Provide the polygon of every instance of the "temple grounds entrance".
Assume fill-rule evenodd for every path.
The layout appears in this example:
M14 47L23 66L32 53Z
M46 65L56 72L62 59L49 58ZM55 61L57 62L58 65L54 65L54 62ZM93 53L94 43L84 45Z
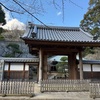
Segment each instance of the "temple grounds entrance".
M48 74L47 59L49 56L58 55L67 55L68 57L69 75L69 79L84 79L83 74L83 68L82 57L82 53L85 49L87 47L99 47L100 45L100 41L98 40L93 40L93 36L92 36L88 33L83 31L83 30L78 27L68 27L52 26L48 26L48 27L41 25L37 25L30 23L29 23L27 27L26 33L22 36L22 38L29 47L29 51L30 53L39 57L38 78L38 82L41 83L41 80L47 80L48 78ZM78 55L79 61L79 68L78 70L77 63L76 55ZM79 70L79 74L78 76L78 72Z

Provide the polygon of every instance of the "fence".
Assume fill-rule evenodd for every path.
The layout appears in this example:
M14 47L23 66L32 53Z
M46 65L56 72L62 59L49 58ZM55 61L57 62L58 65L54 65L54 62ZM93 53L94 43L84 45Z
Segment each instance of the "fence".
M41 92L54 92L59 91L63 92L68 91L89 91L89 84L90 80L45 80L41 81Z
M41 82L41 92L54 92L59 91L63 92L70 91L89 91L90 93L90 97L93 98L100 98L100 82L92 82L89 80L44 80L42 81ZM15 81L0 81L0 95L23 95L27 96L25 95L30 95L34 94L34 82L28 81L17 81L13 80Z
M34 93L34 83L32 82L22 81L24 82L20 81L0 81L0 95L29 95Z
M90 91L89 89L90 93L90 97L93 98L98 98L99 97L100 99L100 82L93 82L95 83L90 83Z

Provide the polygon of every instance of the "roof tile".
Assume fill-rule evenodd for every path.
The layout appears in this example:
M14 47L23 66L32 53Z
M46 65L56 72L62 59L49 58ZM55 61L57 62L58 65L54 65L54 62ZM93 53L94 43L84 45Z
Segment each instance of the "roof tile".
M26 30L26 32L27 30L26 35L25 35L21 38L26 38L31 39L47 41L58 41L67 42L65 41L70 42L72 41L77 42L95 42L93 39L92 35L88 34L90 33L85 32L81 29L78 27L62 27L54 26L46 27L41 25L37 25L37 28L36 25L33 25L31 28ZM31 35L34 30L34 27L36 31L37 29L36 33L37 31L36 35L36 38L32 38L32 35Z

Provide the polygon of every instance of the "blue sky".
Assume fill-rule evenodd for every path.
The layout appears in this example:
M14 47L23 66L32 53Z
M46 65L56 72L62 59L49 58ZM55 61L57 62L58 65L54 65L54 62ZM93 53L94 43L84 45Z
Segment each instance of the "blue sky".
M75 5L70 2L68 1L70 0L68 0L64 3L67 3L65 4L65 8L64 12L65 10L64 16L65 14L64 19L64 23L62 17L62 13L61 9L56 10L58 9L56 9L52 6L46 6L47 12L44 16L38 16L38 18L42 20L45 24L57 25L62 26L79 26L80 22L83 18L84 15L87 11L88 5L88 1L90 0L73 0L73 2L75 2L78 6ZM57 14L61 12L61 14L57 15ZM38 22L36 21L35 21L36 23ZM81 7L78 7L79 6Z
M38 18L47 25L51 25L62 26L79 26L80 22L83 18L84 14L87 12L88 4L89 0L72 0L74 3L78 5L78 6L77 6L72 3L68 1L70 0L66 0L65 4L64 17L64 21L63 23L62 14L62 10L60 9L55 9L53 5L48 3L49 4L45 3L44 4L44 8L46 12L46 13L41 14L43 15L37 15ZM28 22L27 21L27 20L29 21L33 21L35 23L40 24L42 23L40 23L36 20L31 17L30 17L24 21ZM57 1L59 1L59 5L61 4L60 0ZM78 7L79 5L81 7Z
M44 1L42 0L43 4L44 10L45 8L45 13L43 13L39 15L34 15L44 23L47 25L63 26L78 27L80 25L80 21L82 20L84 15L87 11L89 9L87 9L89 5L88 4L89 0L71 0L71 1L75 3L76 4L71 3L70 0L65 0L63 1L65 1L64 12L64 21L63 23L62 15L62 11L58 6L58 9L55 8L54 5L49 2L44 2L47 1L47 0L44 0ZM36 24L42 24L40 23L35 19L31 16L27 14L23 15L15 14L13 12L14 18L15 18L22 22L26 24L29 20L30 21ZM59 5L61 5L61 0L56 0ZM52 1L50 0L48 0L48 1ZM78 7L79 6L81 7Z

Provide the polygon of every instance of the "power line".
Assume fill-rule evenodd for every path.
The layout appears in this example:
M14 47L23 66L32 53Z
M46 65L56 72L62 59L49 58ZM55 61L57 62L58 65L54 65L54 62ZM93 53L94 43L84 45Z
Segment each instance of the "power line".
M69 0L71 3L80 8L83 9L82 7L75 3L71 0Z
M11 12L19 13L20 14L24 14L21 12L10 9L0 2L0 5L3 6L3 7Z

